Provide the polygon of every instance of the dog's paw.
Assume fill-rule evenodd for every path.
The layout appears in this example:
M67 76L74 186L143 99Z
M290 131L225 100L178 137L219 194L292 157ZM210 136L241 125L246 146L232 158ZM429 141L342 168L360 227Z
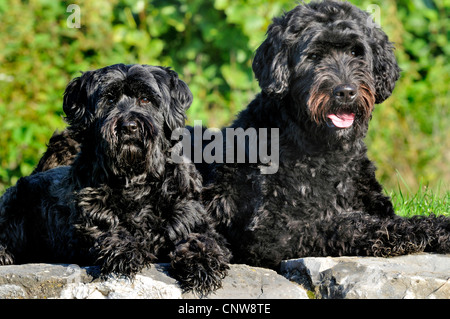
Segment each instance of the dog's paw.
M0 265L10 265L14 264L14 260L13 256L6 251L6 249L0 246Z
M175 251L171 253L171 269L169 273L179 281L181 288L185 291L192 291L201 296L205 296L222 287L222 281L225 277L229 268L227 263L228 259L228 254L219 246L215 240L200 234L191 234L188 239L181 242L177 245Z

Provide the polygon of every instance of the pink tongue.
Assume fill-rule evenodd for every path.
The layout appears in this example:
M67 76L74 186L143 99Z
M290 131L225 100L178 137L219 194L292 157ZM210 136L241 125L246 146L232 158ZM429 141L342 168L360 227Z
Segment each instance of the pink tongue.
M355 116L355 114L351 113L342 113L338 114L332 114L328 115L328 118L331 119L331 120L336 127L341 128L345 128L349 127L353 124Z

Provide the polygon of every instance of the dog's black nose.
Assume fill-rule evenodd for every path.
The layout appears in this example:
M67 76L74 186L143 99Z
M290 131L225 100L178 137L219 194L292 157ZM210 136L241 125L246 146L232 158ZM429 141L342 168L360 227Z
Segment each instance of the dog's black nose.
M356 96L357 94L357 90L356 86L349 84L341 84L336 87L333 91L333 96L334 94L335 98L343 102L349 102L353 100Z
M122 124L122 130L127 133L129 134L133 134L137 132L138 130L138 126L136 122L134 121L127 121Z

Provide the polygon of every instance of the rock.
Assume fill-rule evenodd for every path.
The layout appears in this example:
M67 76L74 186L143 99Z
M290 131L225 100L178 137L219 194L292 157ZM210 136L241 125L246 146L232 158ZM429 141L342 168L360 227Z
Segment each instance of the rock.
M272 270L244 265L230 265L229 275L223 280L223 287L207 297L209 299L307 299L307 289L310 297L323 298L450 298L450 255L426 254L420 254L389 258L362 257L316 258L306 258L284 261L281 267L281 275ZM0 266L0 298L29 299L128 299L199 299L194 293L183 293L175 280L167 274L168 264L155 264L139 273L133 281L122 277L110 276L105 280L98 279L99 267L81 267L77 265L47 264L26 264L24 265Z
M307 299L306 290L295 284L289 281L285 278L272 270L244 265L232 264L228 275L223 282L223 288L216 291L215 294L208 296L209 299ZM194 297L191 293L182 297L187 298Z
M313 292L316 298L336 298L355 299L378 298L388 299L397 298L411 298L450 299L450 255L427 254L410 255L388 258L365 257L311 258L305 258L283 261L281 267L281 273L289 279L298 283L308 290Z
M0 266L0 298L42 299L46 298L59 299L126 299L130 298L137 299L194 299L199 297L191 293L183 293L177 284L176 280L167 275L168 264L155 264L139 273L134 280L127 279L115 276L111 276L104 280L98 279L98 267L81 267L74 265L35 264ZM298 285L289 281L274 271L266 269L241 265L232 265L229 274L223 281L223 287L207 298L216 299L233 299L246 298L265 299L288 298L292 299L307 298L306 291Z

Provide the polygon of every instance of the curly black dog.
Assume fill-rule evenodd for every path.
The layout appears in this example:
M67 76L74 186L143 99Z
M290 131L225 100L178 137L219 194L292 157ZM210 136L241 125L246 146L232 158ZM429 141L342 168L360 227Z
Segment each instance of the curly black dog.
M347 2L323 1L300 5L274 20L268 29L267 38L257 50L253 63L253 69L262 90L232 124L232 128L279 128L279 166L276 174L262 174L262 164L211 164L203 194L208 211L216 220L218 229L225 235L231 246L235 262L277 268L281 260L310 256L331 256L350 255L391 256L426 251L450 253L450 219L440 216L401 218L395 215L390 199L382 194L382 188L375 178L375 166L368 158L364 140L375 103L381 103L390 96L399 77L399 70L391 44L383 31L375 25L369 15Z
M14 187L9 188L0 200L0 265L30 262L56 262L100 265L102 274L114 273L131 277L152 262L171 261L171 274L180 281L182 288L204 294L219 288L228 268L229 252L222 237L214 231L199 198L202 185L200 176L192 163L174 163L169 155L175 151L169 136L174 129L184 127L186 110L192 102L192 95L188 87L175 72L167 68L143 65L128 65L118 64L94 71L89 71L72 81L65 90L63 108L70 126L66 132L76 133L78 146L67 154L79 147L79 152L71 166L61 166L20 179ZM67 135L62 134L61 144L68 145Z

